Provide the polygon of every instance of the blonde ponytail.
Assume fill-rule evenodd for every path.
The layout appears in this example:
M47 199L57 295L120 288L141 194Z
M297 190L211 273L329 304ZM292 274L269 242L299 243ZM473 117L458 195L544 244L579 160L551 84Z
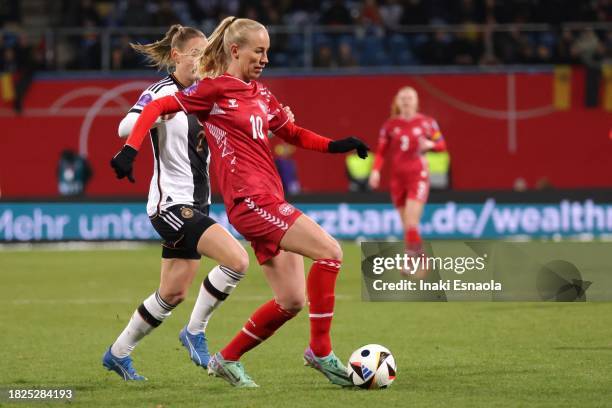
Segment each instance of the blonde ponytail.
M159 70L163 68L169 68L175 65L171 55L172 48L182 49L186 42L191 39L197 37L201 37L206 38L204 34L199 30L191 27L183 27L179 23L171 26L162 39L153 43L145 44L136 44L130 43L130 46L136 51L146 56L148 62Z
M216 77L223 74L227 70L230 60L230 48L232 44L237 44L240 46L246 43L248 39L247 34L252 31L266 29L263 25L256 21L249 19L230 16L224 19L215 29L209 38L208 44L200 61L199 72L202 77Z

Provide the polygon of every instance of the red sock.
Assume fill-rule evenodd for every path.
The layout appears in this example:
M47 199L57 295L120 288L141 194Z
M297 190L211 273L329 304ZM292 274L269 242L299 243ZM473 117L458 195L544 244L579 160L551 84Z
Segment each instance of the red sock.
M422 239L421 239L418 227L408 227L405 233L405 241L406 249L409 251L419 252L422 251Z
M311 334L310 347L315 355L319 357L324 357L330 354L332 348L330 334L331 324L333 316L335 297L335 285L338 273L341 265L341 261L321 259L314 262L308 275L307 282L307 290L309 302L309 311Z
M226 347L220 352L224 359L232 361L238 361L242 355L258 345L269 337L287 321L294 317L296 313L285 310L272 299L258 308L246 323L242 329Z

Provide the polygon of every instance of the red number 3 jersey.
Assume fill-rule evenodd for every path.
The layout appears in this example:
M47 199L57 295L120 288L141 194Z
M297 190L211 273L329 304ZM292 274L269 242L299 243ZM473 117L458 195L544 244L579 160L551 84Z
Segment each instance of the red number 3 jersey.
M437 123L434 119L425 115L417 113L414 117L408 120L399 117L391 118L384 123L380 131L377 155L377 159L374 166L379 170L382 166L384 156L390 150L391 158L392 176L410 176L416 174L420 174L423 170L427 171L427 164L424 158L421 148L421 139L429 139L436 143L435 151L439 148L444 151L443 138Z
M174 95L185 113L196 115L204 127L212 156L213 170L218 179L227 210L232 208L236 199L261 194L272 194L284 200L281 181L274 163L268 140L268 131L275 132L288 123L288 117L275 97L261 84L255 81L247 83L227 74L212 79L207 78Z

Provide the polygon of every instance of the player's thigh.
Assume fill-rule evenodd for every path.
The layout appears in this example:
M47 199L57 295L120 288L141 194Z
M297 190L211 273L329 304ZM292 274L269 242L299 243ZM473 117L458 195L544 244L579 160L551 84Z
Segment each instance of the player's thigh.
M225 228L220 225L215 223L206 229L202 234L198 242L197 247L198 253L214 260L220 264L229 268L239 273L245 273L249 264L249 260L248 255L245 249L238 240L233 237Z
M279 254L262 265L265 276L274 294L275 301L284 309L291 311L299 311L304 305L306 300L305 293L305 285L304 264L303 257L299 254L281 250Z
M160 290L160 294L164 300L168 301L167 297L174 298L178 298L179 302L183 300L198 271L200 263L199 260L175 258L163 258L161 265ZM169 302L173 304L177 302Z
M424 203L418 200L411 199L407 199L406 204L403 209L402 220L405 228L413 227L418 226L423 212L424 207Z
M281 240L280 245L282 249L300 254L314 260L321 259L329 259L342 260L342 251L339 243L320 226L305 214L302 214L287 231Z

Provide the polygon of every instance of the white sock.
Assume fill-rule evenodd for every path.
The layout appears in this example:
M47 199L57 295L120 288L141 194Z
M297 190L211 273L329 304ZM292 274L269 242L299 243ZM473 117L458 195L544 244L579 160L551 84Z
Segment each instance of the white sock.
M122 358L128 356L136 346L138 342L155 328L161 324L171 313L175 306L170 305L163 300L157 291L143 301L143 302L133 314L128 324L111 347L111 353L116 357Z
M197 334L205 331L209 320L217 307L225 300L238 284L244 275L236 272L224 266L217 266L212 269L204 280L200 288L199 294L193 309L190 320L187 326L188 333Z

